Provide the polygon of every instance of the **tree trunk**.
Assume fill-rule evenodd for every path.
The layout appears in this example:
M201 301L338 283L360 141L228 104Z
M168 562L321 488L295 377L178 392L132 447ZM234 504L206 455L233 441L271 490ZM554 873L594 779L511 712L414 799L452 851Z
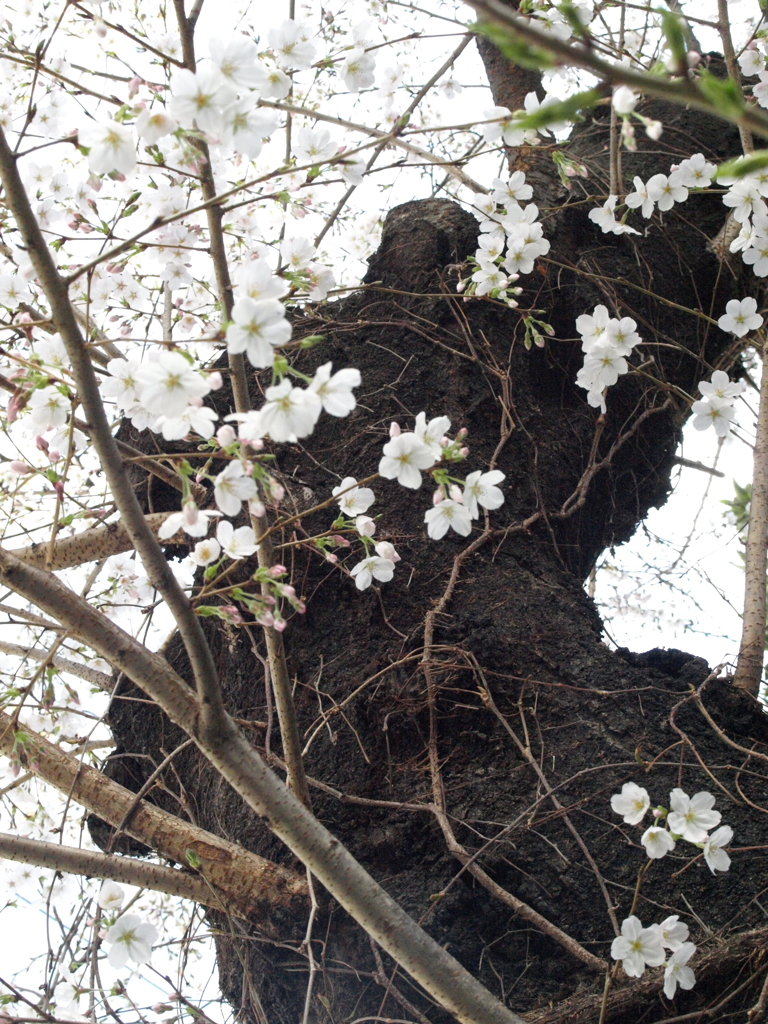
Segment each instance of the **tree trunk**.
M647 238L604 235L589 221L578 183L569 193L550 172L547 156L529 148L511 157L548 185L543 222L553 250L521 283L520 310L456 296L457 266L476 249L477 221L453 202L426 199L392 210L362 289L345 300L295 312L295 336L323 333L325 343L300 355L299 369L310 374L320 362L360 367L363 379L358 408L347 420L324 418L304 446L273 446L289 501L304 509L326 499L342 477L375 472L391 419L409 428L421 410L468 429L469 471L494 465L505 473L505 504L469 537L428 541L422 520L432 495L376 480L377 538L393 540L402 558L391 583L359 593L349 578L305 547L284 548L297 591L307 596L307 613L291 620L285 636L314 812L416 920L512 1008L538 1022L598 1020L604 980L594 959L609 963L615 922L629 915L639 869L649 862L639 842L644 826L625 826L609 807L610 795L633 779L666 807L671 788L712 791L739 847L761 847L768 730L757 702L723 682L709 680L705 662L677 651L612 652L602 643L600 618L581 586L602 550L628 539L649 509L665 502L680 427L699 379L733 363L726 335L686 309L718 314L740 290L736 274L705 245L721 229L725 211L717 195L692 196L680 210L652 218ZM748 930L764 925L758 895L768 886L768 865L762 848L734 854L730 874L714 878L701 859L681 875L695 849L680 842L674 853L650 866L635 911L646 925L678 912L701 947L698 986L671 1005L660 996L660 971L633 983L621 974L606 1005L605 1021L659 1021L730 1000L719 1019L743 1020L762 983ZM377 953L347 914L325 901L313 929L312 949L318 968L308 1020L326 1022L397 1018L441 1023L449 1019ZM293 1024L302 1019L308 974L301 922L287 924L284 944L212 911L223 992L248 1021ZM177 757L155 802L265 857L294 866L290 855L191 746ZM605 417L589 407L574 381L582 357L574 319L600 303L637 320L643 373L630 373L610 389ZM160 712L130 699L136 692L123 683L108 715L118 748L106 770L121 783L136 789L183 738ZM666 124L661 143L639 140L639 153L624 155L624 175L647 177L697 149L713 160L738 152L737 131L698 113L649 104L642 111ZM271 724L259 627L237 628L208 619L206 625L231 714ZM575 131L568 152L590 170L583 194L607 192L609 111L601 107ZM522 316L531 307L556 329L544 348L524 349ZM154 479L146 511L177 509L178 494ZM279 738L271 726L251 730L253 741L279 767ZM331 510L315 514L280 544L329 527ZM177 638L165 654L179 674L192 678ZM109 829L93 819L93 834L104 845ZM231 411L224 391L215 394L219 413ZM126 440L147 450L146 440L126 429ZM134 469L137 488L145 487L145 471ZM239 563L245 579L255 564Z

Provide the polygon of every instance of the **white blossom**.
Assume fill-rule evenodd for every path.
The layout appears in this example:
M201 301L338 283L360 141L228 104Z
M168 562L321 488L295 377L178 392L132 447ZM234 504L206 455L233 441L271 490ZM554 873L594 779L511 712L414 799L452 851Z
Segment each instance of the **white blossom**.
M221 520L217 528L217 540L221 545L221 549L231 560L238 560L252 555L258 550L254 530L249 526L244 526L237 529L227 520Z
M265 396L267 401L260 411L260 426L262 431L277 442L291 441L308 436L312 433L322 408L320 397L314 392L292 386L290 380L284 379L281 383L266 389Z
M451 498L446 498L426 511L424 518L430 539L441 539L447 532L449 527L462 536L467 536L471 533L472 525L472 518L468 508L463 504Z
M158 538L163 541L172 537L182 528L189 536L204 537L208 531L210 518L217 517L222 513L216 511L200 510L191 498L184 503L181 512L173 513L163 522L158 531Z
M354 477L345 477L338 486L332 489L332 493L334 497L341 495L338 503L342 513L350 517L355 517L365 513L376 500L374 493L370 488L356 486L357 482ZM343 490L347 493L342 494Z
M121 886L110 880L106 880L102 883L97 900L98 906L107 911L115 910L119 910L123 903L125 898L125 892Z
M632 825L638 824L642 820L650 806L650 798L646 790L633 782L623 783L621 793L612 795L610 803L612 810L623 817L624 823Z
M347 56L341 67L340 74L347 88L352 92L357 93L364 89L369 88L374 85L374 74L375 60L373 56L361 48L355 48Z
M240 461L233 460L227 466L215 479L214 495L217 506L225 515L234 516L238 515L242 508L242 502L248 500L256 495L257 491L256 484L252 477L246 474Z
M689 929L687 925L679 920L679 915L672 915L667 918L658 926L660 930L662 945L666 948L674 952L678 950L689 937Z
M692 969L686 966L697 947L691 942L685 942L675 951L666 963L664 978L664 994L669 999L673 999L678 985L681 989L688 990L692 989L695 983L695 975Z
M138 135L149 145L155 144L159 139L175 132L178 126L176 121L162 108L147 108L138 115L136 125Z
M198 566L204 567L218 560L221 552L221 546L218 540L214 538L207 538L196 543L194 548L190 555L191 560Z
M437 461L431 449L421 442L414 433L401 433L388 441L383 448L383 456L380 461L378 471L380 475L388 479L396 479L403 486L417 490L421 485L422 479L420 470L429 469Z
M28 404L32 422L37 433L42 433L51 428L62 426L66 421L71 405L69 398L54 386L35 390L30 397Z
M654 859L658 859L663 857L675 848L675 842L668 831L664 828L656 826L651 826L646 830L641 838L641 842L649 858Z
M293 20L284 20L279 28L270 29L268 35L270 45L275 55L275 59L282 69L287 71L294 70L308 70L311 66L315 56L316 48L305 36L303 26Z
M234 90L222 80L215 68L203 68L194 73L187 69L181 69L174 72L171 81L171 97L169 108L171 115L184 127L190 128L196 125L199 129L213 136L218 136L220 128L223 108L230 105L236 98Z
M272 365L274 357L274 348L284 345L290 340L292 333L292 326L285 316L285 307L276 299L267 299L256 301L244 296L236 302L232 310L233 323L228 326L226 333L227 346L230 353L246 353L249 361L254 367L263 368Z
M266 77L265 68L258 62L258 48L252 40L242 35L236 35L225 45L219 38L210 38L209 49L213 65L224 81L234 88L241 89L260 88L264 84Z
M377 555L367 557L353 567L351 573L355 580L356 588L361 591L367 589L375 579L381 582L389 582L393 578L395 565L392 560Z
M763 323L763 317L757 313L757 301L752 297L747 297L741 300L730 300L726 305L726 313L719 318L718 325L723 331L732 333L738 337L742 337L749 332L759 329Z
M713 833L704 839L703 850L705 860L713 875L716 871L727 872L730 866L730 858L723 848L733 840L733 830L728 826L721 826Z
M653 926L644 929L639 919L633 915L623 921L621 927L621 935L612 940L611 957L616 960L621 960L624 971L629 977L642 977L646 966L656 967L661 965L665 959L664 951L658 926Z
M505 474L497 470L493 470L486 472L476 471L467 475L463 492L463 503L469 512L472 519L477 519L479 515L478 505L489 510L494 510L500 507L504 500L504 495L500 488L496 485L505 479Z
M359 370L352 368L345 368L332 375L332 363L328 362L317 368L309 389L317 394L325 411L331 415L338 417L346 417L356 406L356 399L351 390L361 385L361 376Z
M699 843L704 841L710 828L718 825L721 820L721 812L712 810L716 799L708 792L702 791L689 798L681 788L674 788L670 795L670 811L667 819L670 830L690 842Z
M162 351L156 360L143 363L136 371L135 378L141 388L140 402L148 411L172 417L181 415L187 407L191 399L204 397L211 389L206 378L194 370L186 358L178 352Z
M292 141L292 147L299 163L319 164L332 158L338 151L338 144L331 139L329 131L325 129L313 130L305 127L299 129Z
M143 922L137 915L125 914L107 930L105 941L112 944L107 957L112 968L122 969L130 959L138 964L148 963L151 958L152 945L156 942L159 936L157 930L151 923Z
M136 165L136 145L131 131L118 122L110 120L106 122L88 122L78 130L78 142L89 149L88 161L90 170L95 174L101 175L114 171L126 175L132 174Z
M732 402L714 397L707 398L709 399L693 402L691 409L694 414L693 425L694 429L702 431L713 425L717 436L726 437L730 431L730 425L735 415Z

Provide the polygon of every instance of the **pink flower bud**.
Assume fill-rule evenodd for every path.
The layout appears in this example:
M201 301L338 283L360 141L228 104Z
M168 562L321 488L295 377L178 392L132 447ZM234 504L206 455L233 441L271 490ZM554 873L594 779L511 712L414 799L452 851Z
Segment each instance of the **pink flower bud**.
M460 488L456 484L452 484L449 489L449 494L450 498L458 503L463 503L463 494Z
M254 470L254 466L252 462L248 460L242 460L242 466L244 475L251 476Z
M274 564L269 570L270 575L276 578L284 574L287 570L285 566L278 564Z
M53 483L53 487L60 501L63 501L65 496L64 493L64 483L60 480Z
M270 492L275 505L278 505L285 495L285 490L282 485L274 481L270 485Z
M219 612L224 620L234 625L238 625L242 624L243 620L238 608L233 605L220 606Z
M433 505L437 505L446 498L442 486L439 486L435 491L432 497Z
M347 548L351 547L351 542L346 538L342 536L338 535L333 535L330 539L334 542L335 546L340 547Z
M296 592L294 587L291 585L285 585L283 588L283 595L287 597L295 597Z
M462 447L460 450L460 455L465 458L469 455L469 449L466 447Z
M258 617L257 615L256 621L261 625L265 627L270 627L274 626L275 622L273 615L270 611L264 611Z
M439 441L440 447L445 448L450 444L450 439L444 434Z
M251 499L248 504L250 514L258 518L263 518L267 512L262 502L254 499Z
M129 97L132 98L138 93L140 88L144 81L138 76L135 76L129 81L128 86Z
M198 408L202 407L203 403L202 397L198 396L189 396L189 404L193 406Z
M217 370L208 374L207 380L211 390L219 390L223 385L223 377Z
M338 562L338 556L331 552L326 552L325 557L327 561L334 564Z
M306 605L302 599L295 605L295 609L298 614L305 614L306 610Z
M198 522L199 516L199 510L194 500L189 499L184 504L182 508L183 520L186 525L193 526Z
M44 452L48 452L49 448L49 444L47 440L42 436L38 435L35 440L36 447L40 450Z
M391 424L390 423L389 433L390 439L401 435L401 429L398 423L393 420Z
M465 426L459 429L457 436L457 440L463 440L468 434L468 430Z
M221 447L225 448L234 443L236 439L236 432L230 425L222 425L216 433L216 439Z
M107 34L107 28L103 21L100 18L96 17L93 22L94 30L100 38L105 38Z
M14 460L9 465L10 470L19 475L23 475L34 472L34 469L30 466L22 461Z
M261 451L264 446L264 441L260 437L255 439L248 439L245 443L249 444L255 451Z
M466 287L467 283L465 280L461 280L456 287L456 291L460 294L463 293Z
M285 630L287 626L287 622L282 619L275 619L274 622L273 627L277 632L281 633Z
M61 459L61 455L57 449L51 449L48 453L49 460L53 465Z

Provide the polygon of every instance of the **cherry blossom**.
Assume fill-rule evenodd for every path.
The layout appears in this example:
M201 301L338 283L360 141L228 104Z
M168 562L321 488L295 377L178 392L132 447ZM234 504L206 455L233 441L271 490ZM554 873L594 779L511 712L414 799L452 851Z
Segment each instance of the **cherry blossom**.
M134 171L136 164L136 147L132 133L122 124L111 120L103 123L89 122L79 129L78 134L79 144L89 149L88 159L90 170L95 174L106 174L113 171L128 175Z
M378 555L383 558L388 559L395 563L401 561L401 557L390 542L382 541L375 544L375 550Z
M35 390L30 397L28 406L31 416L31 420L36 433L42 433L49 429L61 426L66 422L71 404L67 396L56 387L52 386Z
M236 279L239 289L249 298L257 302L269 299L279 299L286 295L289 289L288 283L281 277L274 274L265 260L261 259L247 261L240 266L236 273Z
M254 161L261 154L263 138L268 137L276 130L279 124L279 117L276 112L264 110L258 107L256 94L251 93L223 108L219 129L219 134L222 144Z
M110 880L105 880L101 886L97 900L98 906L105 910L119 910L123 903L125 898L125 892L122 887Z
M451 423L448 417L442 416L434 418L427 423L425 412L420 412L415 419L414 433L417 439L430 450L438 461L442 456L442 439L450 428Z
M721 826L713 833L704 839L703 850L705 860L713 875L716 871L727 872L730 866L730 858L723 848L733 840L733 830L728 826Z
M140 113L136 122L137 133L146 143L151 145L155 143L161 138L176 131L178 126L176 121L162 108L155 109L147 108Z
M634 110L640 98L639 94L635 92L627 86L619 86L614 90L612 98L612 105L618 114L623 115L630 115Z
M368 588L374 579L383 582L389 582L393 578L395 565L390 559L377 555L367 557L353 567L350 573L355 580L355 585L358 590L362 591Z
M621 935L612 940L611 957L616 960L621 960L624 972L630 977L642 977L646 966L656 967L664 963L665 957L659 928L655 925L643 929L640 919L633 915L623 921L621 927Z
M649 858L654 859L658 859L663 857L675 848L675 842L668 831L664 828L656 826L651 826L646 830L641 838L641 842Z
M274 348L284 345L290 340L292 333L292 326L285 316L285 308L278 300L273 298L256 301L244 296L236 302L232 311L233 322L228 327L226 333L227 347L232 354L245 352L249 361L254 367L261 368L272 365L274 356Z
M257 491L256 483L251 476L246 474L241 462L236 460L229 463L224 471L218 474L215 479L214 494L217 506L225 515L234 516L238 515L242 508L242 502L248 500L256 495Z
M705 400L697 401L692 404L691 409L694 414L693 427L697 430L704 430L713 425L717 437L726 437L730 431L730 425L735 415L732 401L711 397Z
M342 78L349 91L355 93L370 87L374 84L374 73L375 61L372 55L361 48L356 48L348 54L342 65L340 72Z
M689 937L689 929L687 925L679 920L679 915L671 915L659 924L661 936L662 945L666 948L672 951L677 951Z
M120 969L126 965L129 959L138 964L148 963L151 958L152 945L156 942L159 936L157 929L151 923L143 922L137 915L125 914L107 930L105 941L112 944L108 954L109 963L113 968Z
M596 208L591 210L588 215L589 219L595 223L601 229L603 233L623 234L641 234L637 230L626 224L621 223L616 220L615 209L618 199L617 195L610 195L601 208Z
M354 477L347 477L342 480L340 485L332 490L333 497L340 495L338 504L342 512L351 518L365 513L376 500L374 493L370 488L356 486L357 482Z
M260 412L260 429L277 442L293 441L311 434L322 408L321 401L315 392L295 387L286 378L281 383L266 389L265 396L267 401Z
M231 560L238 560L253 555L257 549L256 539L253 529L249 526L245 526L235 529L229 521L221 520L217 528L217 540L221 545L221 549Z
M702 187L708 187L716 171L716 166L708 162L700 152L682 161L675 172L676 179L687 188Z
M640 208L643 217L647 219L651 217L654 209L655 201L649 193L648 188L639 177L635 176L633 180L635 191L626 195L625 202L627 206L632 209Z
M691 942L685 942L675 951L666 963L664 978L664 993L668 999L673 999L678 985L684 990L691 990L695 984L695 975L692 969L686 966L696 949L695 945Z
M252 40L240 35L232 38L226 45L219 38L210 38L209 43L209 50L214 67L225 82L237 89L261 88L266 80L266 71L258 60L258 48Z
M203 68L194 73L186 68L175 71L171 80L170 114L184 127L191 128L195 125L202 131L217 137L221 124L221 117L223 108L230 105L237 98L234 90L224 82L215 68Z
M303 26L292 20L284 20L280 28L270 29L268 35L269 43L274 53L276 62L286 71L297 70L306 70L310 68L316 52L316 46L305 37Z
M465 481L462 500L472 519L479 519L479 506L489 510L494 510L500 507L504 501L504 495L500 488L496 485L505 479L505 474L497 470L492 470L487 472L477 471L469 474Z
M650 798L647 791L633 782L623 783L621 793L612 795L610 803L612 810L623 817L624 823L632 825L638 824L642 820L650 806Z
M421 442L414 433L403 433L393 437L383 446L383 456L380 461L378 471L381 476L390 479L397 479L401 485L413 489L418 489L422 482L421 470L428 469L435 463L436 459L431 449Z
M207 510L200 510L191 498L184 503L181 512L170 514L158 530L158 538L163 541L172 537L182 528L188 535L202 537L207 534L209 525L208 520L213 517L218 517L221 513L217 511Z
M135 378L141 388L140 402L148 411L173 417L182 415L188 406L190 399L204 397L211 390L210 385L204 376L194 370L189 361L181 353L170 351L159 352L156 360L143 363L136 371Z
M314 131L308 128L301 128L296 132L296 136L292 141L293 151L300 163L321 163L333 157L338 151L338 144L331 139L329 130L322 129Z
M201 541L197 542L189 557L198 566L204 567L218 560L221 552L221 546L218 540L214 538L208 538Z
M700 792L689 798L681 788L674 788L670 795L671 810L668 815L668 823L670 830L690 842L701 843L706 839L708 830L721 822L721 812L712 810L715 802L714 796L706 791Z
M428 534L431 539L441 539L447 532L449 527L462 536L467 536L471 533L472 525L472 518L469 511L465 505L451 498L442 500L427 511L424 516Z
M315 392L320 400L323 408L328 414L338 417L346 417L356 406L356 398L352 393L352 389L361 385L361 376L359 370L352 368L345 368L332 374L332 363L328 362L320 366L316 371L313 379L309 386L309 390Z
M742 337L748 333L758 329L762 326L764 321L762 316L756 312L757 308L757 301L752 297L747 297L741 300L730 300L726 305L726 313L719 318L718 325L722 331L732 333L738 337Z

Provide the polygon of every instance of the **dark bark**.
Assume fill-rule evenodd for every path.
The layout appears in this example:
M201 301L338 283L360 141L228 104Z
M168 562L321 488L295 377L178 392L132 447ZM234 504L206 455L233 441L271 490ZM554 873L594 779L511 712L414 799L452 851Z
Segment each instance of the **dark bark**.
M612 652L602 643L600 618L581 586L602 549L627 540L649 510L667 500L672 462L687 409L679 390L692 394L713 364L733 365L729 338L702 320L662 301L712 314L741 292L736 270L720 264L705 243L721 228L725 212L718 195L701 195L649 223L646 238L606 236L590 223L580 195L561 188L544 217L554 250L526 279L520 307L542 309L557 333L544 349L524 350L520 312L455 297L456 267L476 247L477 221L449 201L419 201L393 210L362 290L343 301L295 313L296 334L323 333L325 344L300 356L300 369L311 373L319 362L359 366L364 377L358 408L346 421L324 418L306 445L274 449L291 500L305 507L328 497L341 476L375 471L390 419L409 425L421 409L469 429L470 470L496 462L505 475L506 504L491 515L489 539L460 565L457 585L437 625L429 662L439 688L436 735L446 804L458 838L494 880L606 961L614 934L597 876L528 762L480 692L485 688L544 774L592 855L619 921L628 914L638 870L648 860L639 844L642 827L624 827L609 807L609 796L630 778L649 789L653 803L667 804L670 789L712 790L739 847L760 847L764 833L765 761L734 750L708 725L691 694L710 671L696 655L674 651ZM420 665L425 620L466 542L452 534L440 543L427 540L422 521L431 494L377 480L378 537L393 539L403 558L391 583L358 594L350 580L316 556L295 548L292 575L309 608L285 633L301 730L309 736L323 707L328 717L305 758L308 775L349 798L430 803L428 700ZM537 1021L598 1020L602 979L495 899L451 857L431 813L358 805L313 788L314 811L416 919L517 1011ZM668 1005L657 984L617 982L606 1021L657 1021L715 1005L752 977L716 1019L743 1021L763 981L746 930L763 924L760 894L768 885L768 867L763 849L734 853L730 874L714 878L701 860L675 878L691 848L681 843L675 853L650 867L636 911L646 925L678 912L701 947L700 985ZM322 967L310 1020L341 1022L368 1016L413 1018L404 998L435 1024L447 1020L399 975L388 995L367 939L344 913L326 905L315 929L315 956ZM298 948L304 922L286 922L287 948L214 916L223 992L248 1020L285 1024L302 1018L307 961ZM166 785L184 799L155 790L157 802L269 858L288 863L292 858L191 747L176 760ZM645 343L634 358L652 377L631 373L610 390L607 416L600 418L573 383L582 356L574 320L599 302L636 319ZM164 717L123 686L109 713L119 752L107 770L136 789L180 737ZM645 178L695 150L717 160L737 150L736 132L702 115L649 104L646 112L665 121L664 137L624 156L625 173ZM230 711L245 720L267 718L263 672L246 631L206 621ZM721 682L709 682L702 699L722 730L743 748L768 751L768 730L757 702ZM598 110L574 134L569 151L590 169L589 192L607 191L607 110ZM179 495L153 482L153 509L176 508ZM180 644L173 640L166 655L182 676L192 679ZM339 714L334 707L373 676L377 677ZM330 512L306 522L307 532L328 527ZM228 413L226 393L217 393L217 408ZM540 166L541 155L528 150L522 158ZM264 731L253 730L254 743L264 749Z

